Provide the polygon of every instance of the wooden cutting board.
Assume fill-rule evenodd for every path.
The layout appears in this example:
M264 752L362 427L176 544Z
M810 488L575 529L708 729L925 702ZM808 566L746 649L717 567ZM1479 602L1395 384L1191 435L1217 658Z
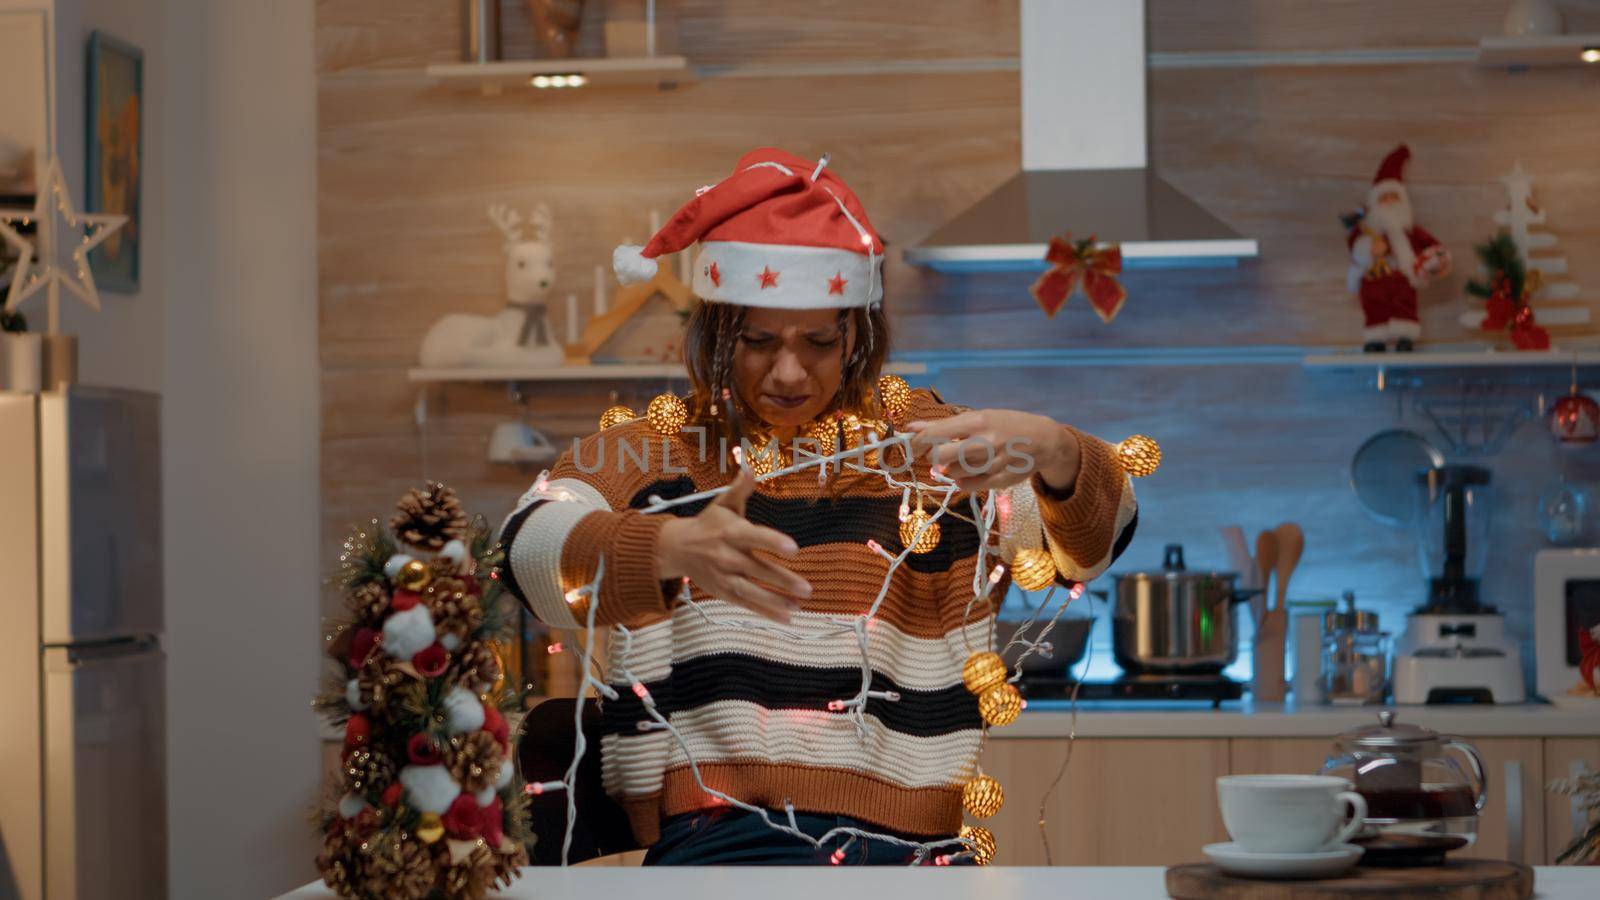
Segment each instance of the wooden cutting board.
M1534 873L1528 866L1501 861L1481 860L1454 860L1437 867L1393 868L1357 866L1344 876L1333 879L1297 881L1247 878L1228 875L1212 864L1181 865L1167 869L1165 883L1168 894L1177 900L1345 900L1383 896L1397 900L1526 900L1532 896Z

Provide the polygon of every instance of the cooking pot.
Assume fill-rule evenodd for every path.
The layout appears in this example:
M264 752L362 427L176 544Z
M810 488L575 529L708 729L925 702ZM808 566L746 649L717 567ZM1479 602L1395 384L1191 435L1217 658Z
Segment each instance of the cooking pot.
M1114 574L1113 649L1116 661L1128 674L1218 674L1237 659L1238 629L1235 605L1250 599L1260 591L1236 589L1237 573L1186 570L1181 544L1166 546L1162 570Z

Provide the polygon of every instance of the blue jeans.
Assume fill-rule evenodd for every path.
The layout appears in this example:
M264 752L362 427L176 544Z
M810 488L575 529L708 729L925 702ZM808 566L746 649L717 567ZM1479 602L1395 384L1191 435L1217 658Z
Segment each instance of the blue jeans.
M829 839L821 848L772 828L754 813L725 807L678 815L663 821L659 840L648 850L643 865L829 865L838 849L845 848L839 865L910 865L915 855L913 849L882 840L851 839L851 835L839 835ZM796 812L795 820L801 831L818 838L835 828L850 827L924 843L933 839L900 834L845 816ZM933 855L959 852L959 844L936 850ZM787 816L781 812L770 812L773 822L787 823Z

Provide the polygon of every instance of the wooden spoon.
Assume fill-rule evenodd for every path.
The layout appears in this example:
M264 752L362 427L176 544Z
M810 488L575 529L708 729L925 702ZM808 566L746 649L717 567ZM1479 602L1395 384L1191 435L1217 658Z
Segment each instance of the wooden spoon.
M1304 548L1304 537L1302 529L1294 523L1282 523L1276 530L1277 557L1275 570L1277 579L1277 588L1275 609L1285 609L1286 600L1290 579L1302 556Z
M1262 592L1251 599L1252 611L1255 622L1258 628L1267 609L1267 593L1270 588L1270 579L1276 568L1278 555L1277 534L1273 530L1257 534L1255 560L1260 577L1259 587Z

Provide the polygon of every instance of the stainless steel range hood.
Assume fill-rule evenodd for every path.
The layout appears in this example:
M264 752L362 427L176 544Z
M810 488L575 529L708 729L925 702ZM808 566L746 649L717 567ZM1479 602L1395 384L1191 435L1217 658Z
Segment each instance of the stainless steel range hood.
M1145 8L1142 0L1021 0L1022 171L904 254L908 262L946 271L1024 271L1041 269L1050 238L1065 233L1118 244L1129 267L1227 265L1258 254L1257 241L1242 236L1147 168Z

